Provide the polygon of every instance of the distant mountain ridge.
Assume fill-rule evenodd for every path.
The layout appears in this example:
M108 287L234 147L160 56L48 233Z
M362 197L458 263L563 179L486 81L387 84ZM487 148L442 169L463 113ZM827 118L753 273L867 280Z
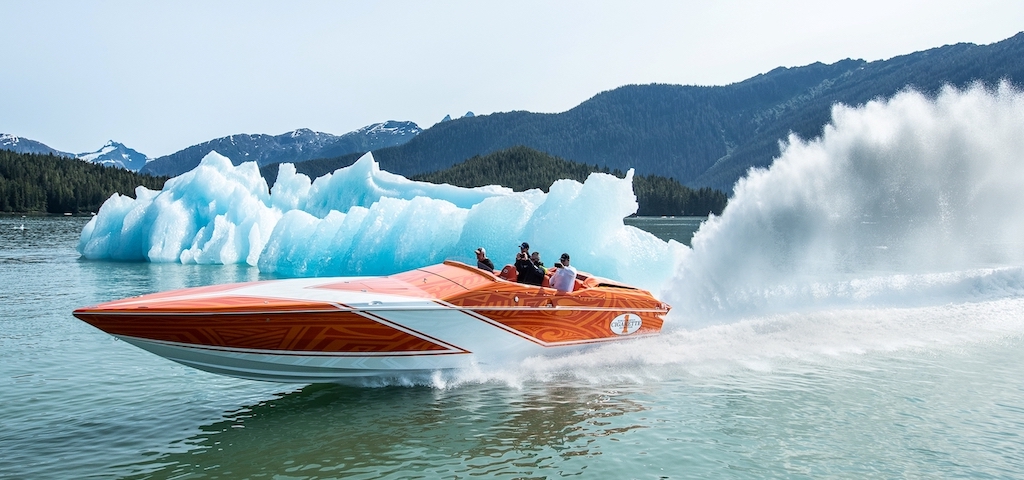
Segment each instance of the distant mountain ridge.
M74 157L74 155L69 153L58 151L40 142L10 134L0 133L0 149L5 150L9 150L18 153L65 156L66 157Z
M215 151L231 159L236 165L248 161L254 161L260 166L276 163L297 163L315 159L341 156L401 145L418 135L423 130L413 122L403 121L389 121L373 124L339 136L305 129L301 129L275 136L263 134L242 134L219 138L183 149L172 154L154 159L140 169L140 173L155 175L175 176L193 169L209 151Z
M406 176L440 171L471 158L523 145L566 160L617 170L635 168L637 175L656 175L672 178L689 187L727 190L752 167L767 167L779 153L779 142L792 132L806 139L818 136L830 117L833 104L861 105L873 99L886 98L911 87L931 96L946 84L962 88L978 82L991 87L1004 80L1018 87L1024 84L1024 32L1006 40L988 45L955 44L872 62L848 59L827 65L820 63L791 68L781 67L731 85L706 87L658 84L625 86L598 94L566 112L551 114L516 111L445 119L424 131L412 122L387 121L339 136L302 129L276 136L243 134L214 139L144 163L140 173L173 176L191 170L213 149L237 163L256 161L259 166L319 160L310 171L344 163L370 150L383 169ZM97 152L75 155L59 152L41 143L11 135L0 135L0 149L75 157L116 164L118 160L137 166L125 146L110 141L107 146L124 147L121 152Z
M549 114L518 111L463 118L438 123L404 145L373 152L382 169L408 176L446 169L469 158L522 145L572 161L616 169L635 168L639 175L664 175L691 187L709 187L728 190L751 167L766 167L779 153L779 144L791 131L806 139L818 136L830 118L832 104L860 105L876 98L887 98L910 86L931 95L946 84L964 88L977 81L991 87L1003 80L1024 86L1024 32L1006 40L985 46L961 43L873 62L849 59L827 65L819 63L793 68L780 68L728 86L630 85L603 92L563 113Z
M214 150L230 158L237 164L247 161L255 161L261 166L283 162L297 163L319 158L334 158L402 144L421 132L421 128L413 122L401 121L389 121L372 124L339 136L303 128L276 136L261 134L256 135L242 134L220 138L187 148L170 155L153 159L112 139L97 151L74 154L54 149L40 142L9 134L0 134L0 148L20 153L51 154L158 176L175 176L193 169L205 155Z
M54 149L40 142L9 134L0 134L0 149L21 153L48 155L53 155L81 160L86 162L133 171L138 171L149 160L147 156L118 142L111 140L97 151L74 154Z

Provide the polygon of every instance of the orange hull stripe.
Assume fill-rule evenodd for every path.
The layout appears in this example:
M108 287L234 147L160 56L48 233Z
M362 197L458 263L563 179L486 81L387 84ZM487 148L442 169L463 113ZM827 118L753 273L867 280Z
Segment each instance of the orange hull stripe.
M325 352L412 352L449 351L449 348L350 312L333 312L197 315L150 314L138 315L95 312L83 313L79 318L110 334L181 343L249 349Z
M110 302L84 309L93 312L126 312L184 314L200 313L231 313L262 312L317 311L330 312L339 310L335 305L324 302L263 297L235 296L195 297L190 291L188 296L166 297L162 294L150 295Z

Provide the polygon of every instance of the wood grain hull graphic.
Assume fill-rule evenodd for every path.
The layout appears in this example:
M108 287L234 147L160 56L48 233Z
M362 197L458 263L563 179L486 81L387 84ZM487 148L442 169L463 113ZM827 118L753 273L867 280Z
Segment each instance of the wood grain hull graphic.
M165 358L206 371L249 379L297 383L343 382L371 377L417 374L518 361L531 356L562 353L593 344L621 340L659 333L670 307L654 298L649 292L585 274L578 276L576 291L562 295L549 288L514 283L467 265L451 261L386 277L317 278L266 281L185 289L124 299L75 310L73 315L105 332Z

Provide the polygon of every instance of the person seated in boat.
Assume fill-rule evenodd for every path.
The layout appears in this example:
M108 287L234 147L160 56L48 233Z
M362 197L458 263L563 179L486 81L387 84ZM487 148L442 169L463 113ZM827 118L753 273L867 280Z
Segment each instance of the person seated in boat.
M480 247L475 251L477 259L477 268L488 271L493 273L494 269L494 265L492 261L488 258L487 258L485 249L482 247Z
M535 251L531 253L530 259L537 267L543 271L545 270L545 264L541 261L539 252Z
M531 260L538 268L542 273L542 281L541 286L546 287L550 287L550 278L552 273L546 268L545 264L541 261L539 252L534 251L531 255Z
M517 256L515 266L517 273L517 281L520 283L534 285L541 285L544 279L544 271L536 266L531 260L527 252L521 251Z
M552 275L550 281L551 286L556 289L559 293L567 293L573 291L575 281L577 274L576 269L570 265L570 257L568 253L563 253L560 258L560 261L555 263L552 270Z
M526 242L522 242L519 247L521 251L516 255L516 259L513 264L517 272L518 282L525 283L522 276L521 272L525 265L526 264L519 264L521 257L529 257L529 251L530 245Z

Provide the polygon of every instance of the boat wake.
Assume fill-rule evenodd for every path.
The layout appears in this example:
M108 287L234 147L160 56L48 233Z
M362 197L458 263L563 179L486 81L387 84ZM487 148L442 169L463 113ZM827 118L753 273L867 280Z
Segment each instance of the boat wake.
M711 217L693 237L693 248L676 269L675 278L661 289L689 328L718 323L749 315L862 305L913 306L1017 295L1021 293L1021 266L1024 260L1024 186L1024 96L1005 84L995 92L976 87L966 91L944 90L933 100L914 92L904 92L887 101L873 101L862 107L834 106L832 120L820 138L807 141L792 137L769 169L753 170L736 184L735 193L721 217Z

